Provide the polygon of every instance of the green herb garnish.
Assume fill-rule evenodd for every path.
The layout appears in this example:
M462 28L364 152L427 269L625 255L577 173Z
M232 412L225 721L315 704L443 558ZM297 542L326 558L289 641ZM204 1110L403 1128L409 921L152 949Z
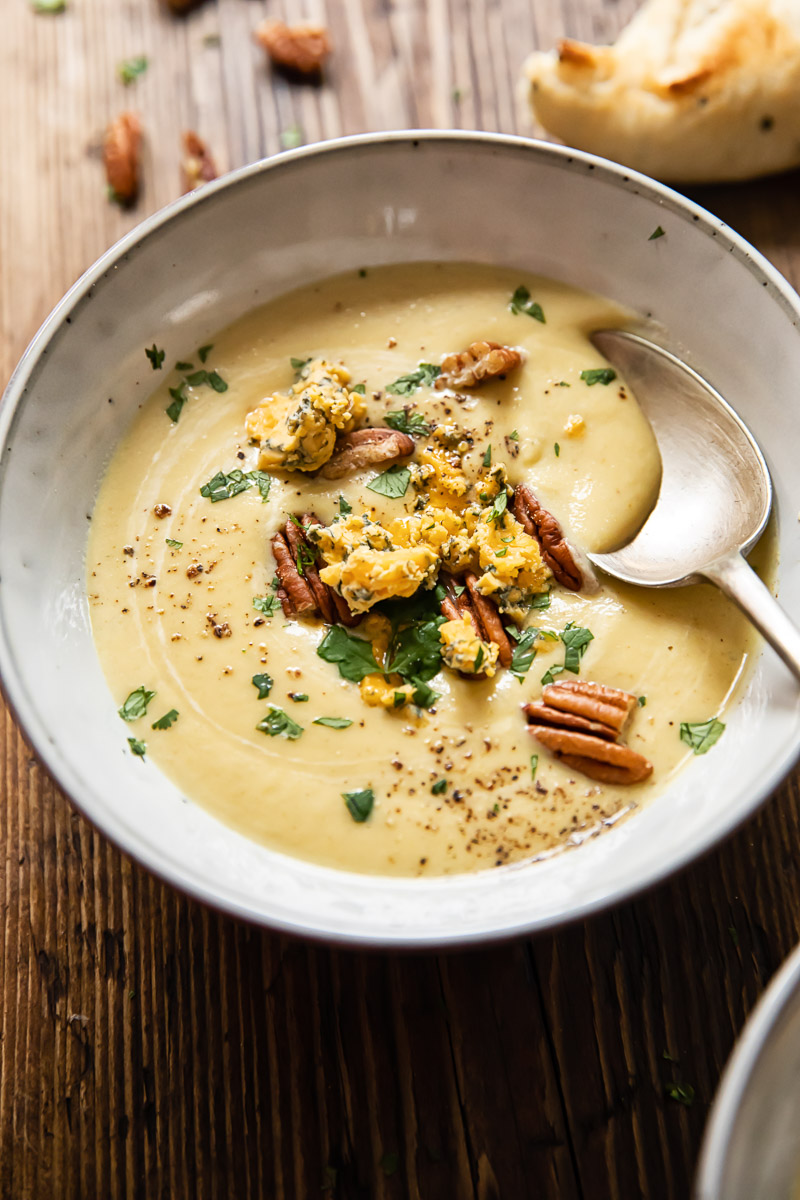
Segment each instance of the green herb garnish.
M638 706L642 707L646 706L647 700L646 696L642 695L638 697Z
M151 725L152 730L166 730L170 728L178 718L179 714L177 710L171 709Z
M563 665L555 664L548 669L548 671L541 677L541 683L545 685L553 683L556 676L560 675L565 669Z
M340 514L344 516L349 515L352 511L352 507L341 494L338 502Z
M289 697L293 702L298 703L307 702L309 698L308 694L292 692L293 693L288 693Z
M422 386L431 386L441 372L441 367L433 364L420 362L416 371L400 377L386 387L387 394L398 395L410 395Z
M213 370L208 373L206 382L212 389L218 393L225 393L228 389L228 383L219 375L217 371Z
M280 602L278 596L274 594L266 596L253 596L253 608L257 610L268 617L271 617L275 612Z
M443 794L447 789L448 783L446 779L440 779L431 786L431 793L435 795Z
M549 608L551 603L551 595L549 591L534 596L529 605L530 609L535 610L545 610Z
M148 705L155 695L155 691L148 690L144 685L141 685L130 693L118 711L121 718L129 723L146 715Z
M585 370L580 373L580 377L589 387L598 384L607 385L617 378L616 371L612 368L594 368Z
M665 1086L665 1090L668 1097L682 1104L687 1107L691 1107L695 1098L695 1090L691 1084L670 1083Z
M290 357L290 364L293 370L300 376L304 370L313 359L310 357L303 359L296 357Z
M364 823L371 813L374 803L374 794L371 788L341 794L354 821L358 823Z
M511 637L515 639L517 643L513 650L510 671L522 684L527 673L536 655L535 643L538 636L538 631L534 626L524 630L519 630L512 626L508 631Z
M400 432L410 435L424 436L430 432L430 427L418 413L411 414L404 410L388 411L383 418L386 425Z
M559 443L554 443L554 452L556 457L560 457L560 447Z
M493 503L490 511L489 522L497 523L506 511L508 500L507 493L503 490L498 494Z
M169 538L165 538L166 545L172 549L177 550L181 549L183 547L183 543L175 539Z
M529 289L521 284L514 292L509 303L509 308L514 315L526 314L542 323L546 323L545 315L540 304L531 300L531 295Z
M194 368L194 364L191 362L180 361L175 364L175 369L183 372L192 371Z
M233 497L248 489L255 483L258 488L264 503L269 495L271 477L264 472L256 470L248 472L244 472L239 469L235 469L227 474L220 471L210 480L200 488L200 494L215 503Z
M198 348L197 354L202 364L205 363L210 353L213 348L213 344L208 344Z
M366 393L366 385L363 383L359 383L352 386L349 390L354 393L364 396Z
M334 729L344 729L349 727L353 724L352 720L346 718L332 717L318 717L313 720L313 723Z
M280 137L282 148L286 150L297 148L303 144L304 136L302 131L299 126L295 125L281 131Z
M366 485L369 490L389 498L400 498L404 496L408 487L411 475L410 469L396 464L379 475Z
M580 661L584 654L589 643L593 639L593 635L588 628L574 626L572 622L569 622L560 636L566 648L565 656L564 669L577 675L580 670Z
M303 728L291 719L285 711L275 705L270 705L269 711L265 717L257 724L256 729L267 734L272 737L283 736L290 740L296 740L303 734Z
M188 386L195 387L200 386L206 383L208 379L208 372L204 369L200 369L186 376L186 380L185 381Z
M373 655L371 644L364 639L351 635L342 626L332 626L317 649L317 655L326 661L337 664L342 678L358 683L369 673L380 673L380 669Z
M253 676L251 682L258 690L258 699L261 700L268 696L273 685L273 679L268 673L261 673Z
M153 347L145 349L145 354L151 364L152 370L159 370L162 368L165 356L165 350L158 348L154 342Z
M142 740L137 739L134 737L129 737L127 740L133 754L144 759L146 752L146 743Z
M486 469L491 465L492 455L492 448L490 443L486 448L483 458L483 465Z
M509 440L517 442L519 441L519 435L517 430L513 430L508 436Z
M122 61L117 68L118 75L122 83L127 86L132 83L147 70L148 64L148 59L144 56L136 56Z
M649 235L648 240L655 240L666 235L664 230L659 224L654 231Z
M538 765L538 754L532 754L530 760L531 776L532 780L535 779L536 774Z
M31 6L35 12L53 14L65 11L67 6L66 0L31 0Z
M716 743L725 729L725 725L716 718L711 718L704 722L693 723L683 722L680 726L680 739L690 747L696 755L704 754Z
M173 401L166 409L167 414L174 423L177 423L186 400L184 389L185 384L183 382L176 388L169 387L169 393L172 397Z

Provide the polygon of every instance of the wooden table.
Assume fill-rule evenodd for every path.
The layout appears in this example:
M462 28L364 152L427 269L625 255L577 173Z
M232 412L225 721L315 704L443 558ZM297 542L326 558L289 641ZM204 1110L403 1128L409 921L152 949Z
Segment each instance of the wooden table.
M181 897L124 858L75 813L35 760L8 713L0 709L3 750L0 804L0 1197L4 1200L155 1198L373 1198L621 1200L687 1198L703 1127L723 1064L752 1006L798 937L800 917L800 805L794 776L762 813L703 861L642 899L557 934L486 950L438 956L354 953L291 941L230 920ZM311 0L301 11L276 0L213 0L183 21L162 13L155 0L70 0L63 15L33 15L27 0L4 0L0 71L0 377L5 379L39 323L69 284L128 227L180 193L179 133L195 127L227 169L276 152L301 131L306 141L370 129L433 125L530 132L517 82L523 54L564 34L609 40L636 6L633 0ZM695 195L759 246L796 284L800 275L795 176ZM250 33L260 19L278 13L326 20L336 49L325 87L297 86L270 75ZM96 148L106 121L127 106L140 110L147 135L142 199L131 215L108 203ZM149 71L126 90L115 75L119 60L142 53L150 57ZM691 1107L668 1096L673 1083L694 1087Z

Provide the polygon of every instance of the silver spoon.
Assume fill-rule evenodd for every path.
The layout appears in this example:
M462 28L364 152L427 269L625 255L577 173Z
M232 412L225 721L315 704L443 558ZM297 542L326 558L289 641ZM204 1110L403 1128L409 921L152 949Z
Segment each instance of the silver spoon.
M742 610L800 680L800 632L743 557L765 531L772 503L772 487L767 465L753 437L725 400L699 375L673 355L634 333L605 329L592 334L592 340L603 356L623 373L653 429L661 455L662 477L657 502L633 540L613 552L587 555L594 565L623 582L649 587L671 587L708 580L717 585Z

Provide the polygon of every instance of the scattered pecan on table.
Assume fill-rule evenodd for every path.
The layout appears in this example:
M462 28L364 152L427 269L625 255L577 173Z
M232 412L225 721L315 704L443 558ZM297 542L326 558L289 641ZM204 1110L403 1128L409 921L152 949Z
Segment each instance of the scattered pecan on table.
M163 6L175 13L183 13L199 6L204 0L161 0Z
M255 32L255 38L267 53L274 64L285 71L310 78L320 76L324 62L332 50L326 27L309 23L300 23L290 26L279 20L267 20Z
M436 381L435 387L440 390L446 388L470 388L479 386L485 381L505 375L519 366L522 361L522 354L518 350L490 341L478 341L473 343L464 351L446 356L442 363L441 372Z
M531 489L524 483L516 487L512 503L512 512L525 531L537 539L544 560L560 585L577 592L583 585L583 573L576 563L571 550L556 519L542 507Z
M273 537L271 543L281 587L276 591L286 617L320 614L328 624L357 625L362 617L351 613L346 601L321 581L317 565L318 551L305 538L305 531L310 524L320 524L314 513L304 513L297 520L299 524L290 518Z
M321 475L328 479L338 479L355 470L407 456L413 453L416 444L410 436L387 428L367 428L339 436L332 456L321 470Z
M464 590L457 596L455 590L456 582L451 576L441 576L446 594L441 603L442 614L449 620L458 620L468 617L472 623L477 635L484 641L497 645L499 651L498 660L503 667L509 667L512 661L513 647L504 627L498 611L491 599L481 594L477 589L478 576L468 570L463 577Z
M133 203L138 195L139 185L141 134L141 124L138 116L135 112L126 111L119 115L106 129L103 148L103 156L107 182L115 200L122 204L128 205Z
M651 764L643 755L617 741L637 702L635 697L627 692L590 681L577 680L545 685L542 700L529 703L523 707L530 733L568 766L600 782L616 784L635 784L649 777L653 769Z
M192 191L206 183L215 180L218 174L216 165L204 141L194 131L188 131L183 134L184 157L182 161L182 169L184 180L184 194Z

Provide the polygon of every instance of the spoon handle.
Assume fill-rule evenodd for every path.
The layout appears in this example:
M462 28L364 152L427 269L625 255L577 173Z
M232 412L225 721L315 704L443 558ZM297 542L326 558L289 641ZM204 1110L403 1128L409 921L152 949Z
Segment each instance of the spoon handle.
M738 551L732 551L709 565L701 573L730 597L752 622L800 681L800 631L778 603L767 587Z

